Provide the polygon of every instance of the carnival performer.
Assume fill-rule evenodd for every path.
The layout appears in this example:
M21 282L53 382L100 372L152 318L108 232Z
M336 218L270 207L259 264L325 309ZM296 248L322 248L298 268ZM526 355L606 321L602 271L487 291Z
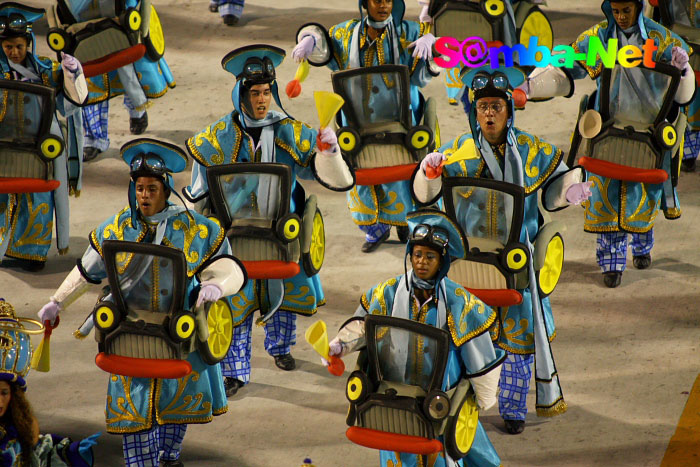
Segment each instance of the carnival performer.
M78 442L72 442L70 438L47 434L41 435L37 419L25 394L27 387L25 379L29 371L32 358L32 349L29 333L42 332L41 324L33 320L16 317L14 307L9 303L0 297L0 384L0 460L3 466L11 467L30 466L42 467L55 466L59 467L70 466L92 466L94 458L92 448L99 434L94 435ZM25 327L28 321L40 327L36 330L31 330Z
M519 69L502 67L494 70L487 66L470 70L463 78L466 88L461 98L465 103L471 131L442 146L439 151L426 156L414 176L414 193L419 203L432 204L441 196L442 178L427 179L426 168L438 169L446 158L464 145L473 145L471 157L443 165L442 177L465 176L500 180L522 186L526 193L522 228L519 241L531 247L544 221L538 207L538 190L545 210L557 210L572 204L579 204L590 195L590 182L580 182L583 174L580 169L569 170L562 162L562 151L540 139L515 127L515 109L511 90L525 79ZM508 352L501 374L499 400L499 410L509 434L517 434L523 431L527 412L526 399L530 384L532 361L536 359L537 403L537 415L552 416L565 412L566 408L549 344L554 337L554 322L549 298L540 298L536 284L532 280L530 287L519 291L523 298L521 305L500 308L499 327L494 333L496 345ZM544 328L535 324L534 313L543 318ZM512 322L516 326L507 331L501 328L505 322ZM473 92L473 102L467 107L469 94Z
M496 319L496 312L447 277L451 261L465 255L465 240L461 229L443 212L432 210L410 212L406 217L410 232L405 254L410 260L412 268L405 273L376 285L363 295L354 317L343 324L338 334L330 343L330 355L342 357L365 346L364 317L369 314L390 316L412 320L449 331L452 337L442 390L447 391L455 387L463 379L469 379L481 412L496 404L496 393L501 364L505 358L505 352L492 346L488 331ZM452 460L447 452L439 453L429 465L424 456L398 452L380 451L380 465L414 467L424 465L445 466L463 465L500 466L500 459L479 421L471 449L463 460ZM392 349L405 355L406 350Z
M353 176L341 155L334 131L327 127L318 132L306 124L290 117L283 109L279 98L275 69L284 59L285 51L269 45L259 44L236 49L223 57L222 66L237 78L232 94L234 110L187 141L187 147L194 160L191 183L186 193L192 200L207 197L209 190L206 175L206 167L243 162L270 163L281 163L291 168L290 212L302 213L306 196L297 178L316 179L327 188L340 191L348 190L353 184ZM234 339L228 354L221 364L228 395L232 395L250 379L251 335L254 311L275 312L265 326L265 348L280 369L288 371L295 369L295 361L291 354L291 348L296 342L296 313L312 316L325 301L318 274L309 277L302 266L298 274L288 279L251 280L240 293L225 299L234 316ZM317 136L330 148L317 151ZM269 110L273 99L281 110Z
M431 33L424 34L426 23L404 20L405 5L403 0L358 0L361 19L352 19L331 27L328 31L318 24L310 23L302 26L297 36L297 44L293 51L293 58L297 61L305 60L318 51L329 51L330 58L326 65L333 71L386 64L401 64L409 67L411 104L414 122L419 120L423 99L418 89L425 86L434 75L429 66L435 38ZM399 239L405 244L408 234L405 218L406 213L415 209L410 194L410 184L407 180L375 186L355 186L347 195L348 205L355 223L365 234L366 241L362 246L362 252L371 252L389 238L391 225L396 226ZM374 92L378 97L384 94L389 96L395 91L382 85ZM373 110L379 109L382 104L377 104Z
M83 161L90 161L109 148L110 143L108 131L109 99L124 94L123 103L129 114L131 135L142 135L148 127L147 109L151 104L151 99L163 96L169 88L175 87L175 81L164 57L154 61L145 55L140 60L104 74L89 78L90 92L87 103L93 105L87 105L82 108L83 124L85 135ZM76 22L85 22L105 17L114 16L115 3L111 0L102 0L97 2L81 0L66 0L65 5ZM137 0L127 0L125 6L134 8L138 5Z
M210 0L209 7L209 11L213 13L218 12L220 15L224 24L228 26L233 26L238 23L242 15L245 3L245 0Z
M593 182L591 199L583 204L585 210L584 231L597 234L596 256L606 286L613 288L619 285L626 266L628 235L632 236L631 242L634 266L638 269L648 269L652 261L650 253L654 244L654 223L660 208L667 219L678 219L682 213L672 178L670 156L664 160L664 169L670 176L662 185L617 180L591 173L587 173L587 179ZM601 5L606 19L581 34L572 45L575 52L587 55L591 38L598 38L605 45L612 39L619 40L620 47L629 45L642 48L647 40L652 39L655 49L652 58L654 62L664 62L681 70L682 77L669 115L678 115L679 106L690 103L696 88L695 77L689 63L688 46L679 36L641 14L643 0L622 1L604 0ZM660 110L656 97L666 94L667 84L646 78L643 72L635 68L625 68L624 77L620 74L611 85L610 95L615 97L609 106L619 110L620 114L644 119ZM594 67L583 61L576 61L572 69L567 70L573 78L578 79L588 76L595 80L599 88L588 103L597 111L601 107L600 77L604 67L599 55ZM536 69L521 87L529 95L549 79L554 67Z
M126 143L121 149L121 155L130 168L129 205L91 232L87 250L46 305L38 313L41 320L53 322L60 312L73 302L93 284L99 284L106 276L102 245L107 239L168 246L184 251L187 262L185 310L206 302L215 302L223 296L236 293L245 282L245 274L237 260L230 255L230 246L218 221L190 212L184 207L169 202L168 197L174 191L172 173L182 172L186 166L186 155L179 147L157 140L142 138ZM124 460L127 466L163 466L182 466L180 451L188 423L209 423L215 415L221 415L228 410L219 365L206 365L198 351L191 351L186 358L193 370L189 375L176 379L153 379L113 375L109 378L106 412L107 432L123 435ZM160 274L153 263L144 268L138 263L129 277L132 285L129 293L135 295L158 289L157 295L172 293L171 276ZM83 325L80 331L86 336L90 328ZM124 406L125 398L131 402Z
M43 84L57 89L56 109L68 119L67 148L53 160L53 178L61 183L54 191L36 193L0 193L0 262L4 256L20 260L22 268L29 271L43 270L51 243L55 217L56 241L59 254L67 254L69 243L69 192L74 193L79 184L74 177L79 177L79 170L69 172L69 158L79 163L82 151L82 134L79 105L87 97L79 91L86 87L81 65L74 57L64 54L60 64L44 57L37 56L35 39L32 24L44 16L46 10L11 2L0 3L0 36L3 52L0 56L0 67L3 79ZM0 103L8 112L1 112L0 138L12 141L23 135L36 133L37 121L42 118L42 109L31 105L30 97L25 97L24 101L14 106L0 98ZM51 134L62 135L56 115L51 118Z

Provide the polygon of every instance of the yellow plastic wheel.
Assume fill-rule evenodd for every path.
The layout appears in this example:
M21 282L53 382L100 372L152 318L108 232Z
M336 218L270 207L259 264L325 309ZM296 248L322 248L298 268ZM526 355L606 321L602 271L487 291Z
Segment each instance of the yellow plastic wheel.
M309 276L317 274L320 270L323 264L325 257L325 228L323 218L320 211L317 209L314 214L311 241L308 254L303 255L302 262L305 273Z
M151 10L148 34L143 40L144 44L146 47L148 57L153 61L158 61L163 56L165 48L165 42L163 30L158 16L154 7L151 4Z
M209 334L207 342L207 346L210 356L218 361L222 360L227 353L232 340L233 330L233 321L231 312L224 302L219 301L212 305L207 316L207 323Z
M528 46L530 38L534 36L538 37L538 45L546 47L551 50L553 43L553 30L546 16L538 8L527 15L521 27L519 40L520 44Z
M63 149L63 143L57 138L50 136L44 139L41 143L40 148L42 156L47 159L54 159L62 153Z
M558 282L561 275L564 258L564 245L562 237L558 234L552 237L547 246L544 263L538 274L538 282L540 291L544 297L551 294Z
M469 394L464 400L456 415L448 422L448 426L445 438L447 451L450 456L456 459L461 459L466 455L472 446L478 425L478 408L473 394Z
M58 32L50 32L47 37L47 41L50 48L54 51L59 52L63 50L66 46L66 42L64 37L62 33Z

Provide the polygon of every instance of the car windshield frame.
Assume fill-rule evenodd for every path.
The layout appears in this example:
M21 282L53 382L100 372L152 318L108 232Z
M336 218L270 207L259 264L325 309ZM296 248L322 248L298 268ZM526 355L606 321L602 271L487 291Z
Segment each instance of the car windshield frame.
M460 221L456 218L455 202L452 194L454 188L462 187L466 188L471 187L480 188L504 193L512 197L513 201L513 210L510 228L508 238L506 244L517 242L519 241L524 217L524 202L526 197L524 188L514 184L502 181L490 179L469 177L444 177L443 182L442 195L445 205L445 211L457 224L464 231L467 241L470 237L466 232Z
M653 126L656 126L665 120L673 104L673 100L681 78L680 70L669 64L661 62L655 62L655 68L646 67L642 62L636 68L647 70L664 75L669 76L671 80L664 96L660 109L653 122ZM601 82L599 87L600 97L599 104L600 112L603 122L607 122L611 120L610 110L610 92L611 82L614 70L618 68L623 68L620 64L616 63L615 67L611 68L604 67L601 76ZM670 92L672 88L675 92Z
M10 91L21 92L38 96L43 99L42 106L42 113L38 133L36 138L32 144L26 143L4 142L0 140L0 148L6 148L30 150L35 151L39 151L39 145L43 137L49 134L53 117L55 113L55 102L56 92L54 88L40 84L13 80L0 79L0 91L3 95L2 102L0 105L0 116L2 116L1 124L5 117L5 113L7 109L7 105L4 101L7 97Z
M377 327L386 327L404 330L410 333L419 334L434 340L437 344L434 360L434 365L427 393L441 388L446 369L451 337L447 331L439 328L411 320L389 316L375 315L366 315L365 320L365 334L369 367L368 374L375 386L384 380L379 363L379 355L377 351L376 331Z
M173 277L172 298L168 313L168 317L178 311L183 310L185 300L186 284L186 259L184 253L178 249L162 245L116 240L105 240L102 246L104 263L112 296L119 310L128 313L128 307L120 286L120 277L117 266L116 255L122 253L138 255L150 255L156 259L165 258L171 262L173 270Z
M345 102L342 107L341 111L347 120L347 124L359 131L365 128L370 128L372 125L361 125L352 103L358 97L349 95L345 90L344 83L349 79L355 78L359 76L370 76L385 73L396 73L398 77L402 95L398 97L401 105L399 122L407 129L412 128L410 109L409 71L406 65L385 64L375 66L354 68L346 70L333 72L331 75L331 79L334 92L342 97Z
M237 163L207 167L206 172L210 198L218 219L227 231L233 223L220 178L227 175L240 175L248 173L262 175L273 175L278 177L280 190L278 215L273 221L273 229L276 221L289 214L291 191L291 168L285 164L277 163L259 163L243 162ZM244 227L244 229L252 229L255 227Z

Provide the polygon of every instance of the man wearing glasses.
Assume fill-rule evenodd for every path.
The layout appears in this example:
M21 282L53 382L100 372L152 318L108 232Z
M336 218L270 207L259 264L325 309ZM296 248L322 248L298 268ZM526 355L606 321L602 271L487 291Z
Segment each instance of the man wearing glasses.
M104 240L116 240L168 246L184 251L187 261L185 311L207 302L215 302L223 296L236 293L245 284L246 276L238 260L232 257L230 246L219 223L168 201L169 194L174 193L172 174L184 171L187 161L184 152L176 146L156 140L141 138L125 144L121 149L122 157L130 168L129 205L90 233L88 249L48 302L38 313L40 320L54 322L60 312L76 300L93 284L100 284L107 276L103 253ZM180 450L189 423L209 423L215 415L221 415L228 410L219 364L208 365L196 350L186 356L193 372L182 378L147 378L112 375L109 380L106 413L107 432L123 435L123 452L126 466L182 466ZM150 262L127 260L124 267L122 293L133 303L150 304L174 293L173 278L161 261ZM89 317L76 336L85 337L93 327ZM129 310L126 319L133 321L145 310ZM180 406L181 410L169 410Z
M443 177L462 177L489 178L519 185L525 189L524 215L520 240L530 248L543 222L536 193L541 189L542 205L548 210L558 210L570 204L579 204L590 195L589 183L580 181L583 175L579 169L569 171L565 164L561 163L563 154L561 150L514 126L515 107L511 95L513 87L523 82L524 76L517 68L501 68L494 70L486 66L469 71L461 77L465 87L462 98L472 131L442 146L439 151L427 155L416 171L413 185L414 195L420 203L429 204L437 202L441 195L442 181L437 174L441 171ZM496 333L495 344L509 353L501 373L499 400L499 410L509 433L516 434L523 432L526 412L526 402L534 353L538 352L537 369L546 368L546 375L540 378L544 370L537 372L537 415L550 416L565 412L566 408L556 374L549 342L554 336L554 324L549 298L539 298L537 287L532 280L530 287L519 291L523 297L522 304L500 309L499 326L512 322L514 327L507 332L503 329ZM457 160L445 160L463 146L471 148ZM533 313L539 313L544 326L536 326ZM545 344L546 348L537 348L536 342ZM473 92L473 102L468 101Z

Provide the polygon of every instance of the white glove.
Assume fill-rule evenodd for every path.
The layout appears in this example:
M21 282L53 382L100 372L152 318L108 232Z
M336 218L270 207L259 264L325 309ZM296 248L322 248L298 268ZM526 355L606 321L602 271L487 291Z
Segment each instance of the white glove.
M318 136L320 141L329 145L330 148L321 152L325 155L334 155L340 153L340 149L337 143L337 137L335 131L331 128L327 126L319 130Z
M425 2L422 2L419 0L419 3L423 5L421 11L419 15L419 21L422 23L431 23L433 22L432 17L428 14L429 8L429 3Z
M298 63L303 61L307 59L311 54L315 46L317 39L310 33L304 36L294 48L292 52L292 56L294 60Z
M74 57L65 53L61 52L61 56L62 58L61 63L62 69L63 67L64 72L68 72L75 75L78 71L82 71L82 67L80 62Z
M341 358L347 354L347 348L336 336L329 344L329 356L335 356ZM322 364L326 367L330 366L330 362L324 358L321 358Z
M592 194L590 189L594 183L591 181L587 181L585 182L575 183L570 186L566 191L565 197L570 204L578 205L582 202L588 199Z
M439 168L442 161L446 160L445 155L439 152L434 152L427 154L421 162L420 167L425 174L427 167L431 167L435 169Z
M202 285L199 292L196 304L196 306L200 306L203 302L216 302L221 298L223 294L221 288L215 284L211 283L211 284Z
M683 48L676 46L672 47L672 54L671 65L682 71L684 70L686 65L689 61L689 57L687 52Z
M61 310L60 304L52 300L44 305L38 313L38 316L42 324L47 320L53 325L56 318Z
M409 48L414 47L414 50L412 56L417 57L424 60L429 60L433 58L432 51L433 46L436 41L435 35L428 33L422 36L408 46Z

